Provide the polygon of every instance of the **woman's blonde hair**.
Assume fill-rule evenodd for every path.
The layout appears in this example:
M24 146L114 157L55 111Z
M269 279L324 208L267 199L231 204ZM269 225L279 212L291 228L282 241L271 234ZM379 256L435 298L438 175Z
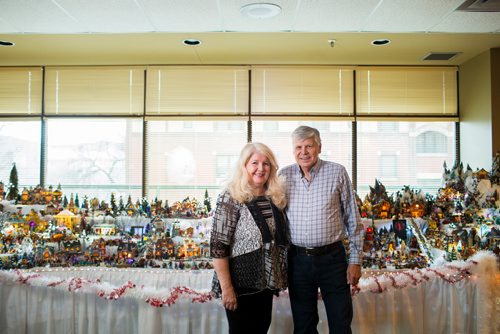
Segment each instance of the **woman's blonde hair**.
M253 194L246 168L246 164L254 153L259 153L265 155L271 165L269 178L265 184L265 193L278 208L283 209L287 203L284 188L284 181L277 175L278 165L274 154L268 146L262 143L248 143L242 149L231 179L230 179L226 188L232 197L236 200L241 203L251 202L256 196Z

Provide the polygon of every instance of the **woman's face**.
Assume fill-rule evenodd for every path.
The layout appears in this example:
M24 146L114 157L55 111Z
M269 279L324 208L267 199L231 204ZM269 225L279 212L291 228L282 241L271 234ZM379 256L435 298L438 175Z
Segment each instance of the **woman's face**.
M248 161L245 166L248 174L250 184L254 187L258 189L264 189L265 184L269 178L271 170L271 164L267 157L259 152L255 152Z

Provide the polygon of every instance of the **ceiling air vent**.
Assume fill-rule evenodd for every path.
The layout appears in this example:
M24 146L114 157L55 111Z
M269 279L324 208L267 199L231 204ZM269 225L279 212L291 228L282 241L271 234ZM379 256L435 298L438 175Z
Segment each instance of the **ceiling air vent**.
M425 60L440 60L444 61L449 60L456 56L459 52L435 52L431 52L422 59Z
M477 12L499 12L500 10L500 0L467 0L461 5L457 8L458 11Z

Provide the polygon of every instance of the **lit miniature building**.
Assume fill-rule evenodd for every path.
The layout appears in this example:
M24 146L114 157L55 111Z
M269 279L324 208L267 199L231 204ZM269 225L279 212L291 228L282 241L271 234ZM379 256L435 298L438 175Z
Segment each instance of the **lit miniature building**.
M199 257L200 255L200 248L192 239L186 238L185 237L183 244L178 246L178 250L177 248L179 258L188 258Z
M62 242L62 248L65 253L70 254L76 254L80 253L81 249L81 245L80 241L76 240L66 240Z
M99 235L103 235L101 236L108 235L114 235L116 234L116 230L117 228L115 224L103 223L101 224L96 224L92 226L92 230L94 234Z
M79 224L80 220L79 216L77 216L72 212L68 210L64 210L57 214L54 218L57 222L59 226L66 226L69 230L74 230L75 226Z
M412 217L415 218L419 218L423 216L425 212L425 207L423 204L416 202L410 206L410 212Z

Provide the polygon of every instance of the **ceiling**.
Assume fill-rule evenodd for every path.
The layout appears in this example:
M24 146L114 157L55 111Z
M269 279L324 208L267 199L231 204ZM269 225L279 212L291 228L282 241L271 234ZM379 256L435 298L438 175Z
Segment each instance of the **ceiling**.
M281 12L273 18L248 18L240 12L240 8L252 2L262 3L266 1L232 0L0 0L0 41L11 42L16 45L0 47L0 66L33 65L194 64L263 64L416 65L459 65L492 48L500 48L500 0L268 0L281 8ZM430 52L441 53L458 52L456 56L448 60L422 60ZM370 43L376 39L390 39L390 44L376 47ZM201 45L191 46L183 44L184 39L199 39ZM464 3L469 6L469 11L459 10Z

